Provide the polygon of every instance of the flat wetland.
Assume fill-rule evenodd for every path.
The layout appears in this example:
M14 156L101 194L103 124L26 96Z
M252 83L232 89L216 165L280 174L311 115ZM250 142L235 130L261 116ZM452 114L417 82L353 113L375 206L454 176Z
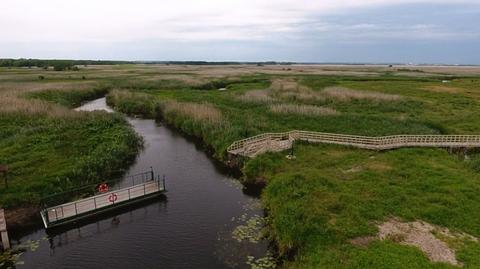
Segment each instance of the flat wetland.
M446 66L318 65L142 65L115 65L79 66L79 71L56 71L33 68L0 68L0 163L9 165L8 189L0 183L0 207L7 208L7 218L16 230L29 223L35 223L36 213L44 195L123 174L134 161L142 146L142 139L134 131L123 114L99 112L76 112L71 109L87 101L106 95L107 103L117 111L132 116L154 119L180 131L183 135L201 140L205 150L215 159L242 172L242 181L246 184L262 184L261 202L267 216L262 236L274 244L276 267L288 268L480 268L480 151L473 149L454 151L443 149L409 148L378 152L341 146L295 143L295 160L285 158L287 152L263 154L253 159L235 158L226 153L227 147L234 141L263 133L300 130L374 136L401 134L480 134L480 67ZM251 258L251 268L269 268L273 266L270 258L266 261ZM237 233L249 233L241 228Z

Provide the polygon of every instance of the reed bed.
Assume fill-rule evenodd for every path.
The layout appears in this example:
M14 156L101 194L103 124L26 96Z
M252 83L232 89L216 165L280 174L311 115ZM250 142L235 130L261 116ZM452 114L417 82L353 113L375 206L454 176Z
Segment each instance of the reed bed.
M207 103L201 103L181 102L173 100L158 100L147 94L133 92L121 89L117 89L110 91L107 97L107 102L115 107L120 111L129 114L141 115L153 117L158 117L157 113L162 113L161 117L176 118L179 116L189 118L195 121L213 123L220 123L223 119L221 111L216 108L211 104Z
M53 118L76 118L83 117L85 113L80 113L67 108L67 107L42 100L34 99L28 99L17 96L14 94L11 93L7 94L0 94L0 114L18 114L28 116L45 116Z
M221 111L216 108L212 105L208 103L192 103L172 101L166 101L161 104L162 110L165 115L178 114L182 116L190 118L196 121L202 122L206 122L215 124L222 123L223 118Z
M48 116L57 118L68 117L79 117L82 113L75 112L63 106L49 102L48 98L41 98L49 94L55 94L59 96L67 97L73 94L81 97L88 94L93 94L96 90L93 89L97 82L68 82L49 82L45 83L29 82L23 82L21 83L2 83L0 86L0 113L18 113L26 115ZM34 98L27 98L29 97L36 97Z
M399 95L387 94L378 92L364 91L354 90L346 88L340 87L327 87L321 92L329 97L342 101L361 100L382 101L398 101L403 99L403 97Z
M149 95L142 93L131 92L131 91L123 89L114 89L109 92L108 96L116 105L117 101L123 100L132 99L140 101L143 103L152 99L151 95Z
M17 95L23 93L40 91L47 90L84 90L94 88L99 84L95 81L83 81L81 82L6 82L0 84L0 94L13 94Z
M304 105L284 104L277 104L269 106L270 111L274 113L285 114L292 114L310 116L320 116L335 115L340 114L335 109L324 107L309 105Z
M282 79L276 79L274 80L273 80L271 85L271 89L277 91L294 91L292 92L300 91L303 86L299 85L296 81L292 80Z
M262 90L252 90L247 92L239 97L237 98L244 102L250 103L269 104L281 101L282 100L293 101L300 100L298 101L310 102L321 101L325 100L325 96L320 93L313 90L308 87L299 84L295 81L292 80L278 79L273 80L270 88Z
M140 79L147 81L161 82L164 81L176 81L177 83L186 85L191 86L199 86L205 83L207 80L198 76L190 75L185 75L167 74L164 74L160 75L152 75L137 77Z
M308 87L299 84L295 81L282 79L278 79L273 81L271 87L272 95L279 99L290 100L296 100L308 102L324 101L326 99L324 95L320 92L315 91Z
M46 115L58 117L71 116L73 113L69 109L43 101L37 100L28 100L16 97L8 96L0 96L0 113L18 113L30 115Z
M151 117L155 117L155 109L156 103L154 98L149 95L142 93L136 93L123 89L115 89L111 90L107 96L107 103L112 106L116 107L116 110L120 111L124 113L135 115L143 115Z
M253 103L266 104L275 102L275 99L270 96L270 90L266 89L264 90L254 90L248 91L242 95L237 98L239 100L246 103Z

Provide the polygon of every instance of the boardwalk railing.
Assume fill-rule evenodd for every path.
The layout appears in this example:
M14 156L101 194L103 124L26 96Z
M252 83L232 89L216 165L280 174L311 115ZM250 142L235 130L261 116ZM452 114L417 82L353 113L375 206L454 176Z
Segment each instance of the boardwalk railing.
M291 148L293 141L297 140L315 143L326 143L344 145L367 149L378 150L384 150L405 147L443 147L447 148L480 147L480 135L398 135L375 137L348 135L294 130L289 132L281 133L266 133L234 142L227 150L230 154L252 157L267 151L282 151Z

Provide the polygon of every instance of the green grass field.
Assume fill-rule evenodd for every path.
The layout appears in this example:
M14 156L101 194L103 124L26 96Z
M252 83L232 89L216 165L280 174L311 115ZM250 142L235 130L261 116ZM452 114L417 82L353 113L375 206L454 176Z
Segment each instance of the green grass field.
M294 129L374 136L397 134L480 134L480 77L439 74L425 72L399 73L368 68L369 75L322 75L320 71L303 70L267 69L260 67L209 67L123 65L57 73L39 71L47 77L43 83L78 83L84 75L87 82L94 81L96 86L83 86L90 97L102 92L109 92L106 100L120 112L163 120L188 134L201 138L219 160L229 161L225 150L233 141L266 132L280 132ZM267 183L261 198L268 213L268 235L278 246L281 267L290 268L456 268L449 264L432 262L419 248L399 243L401 239L374 240L363 246L352 244L351 239L377 235L378 224L392 218L408 221L421 221L480 238L480 155L471 149L466 159L463 154L450 154L446 149L403 149L379 152L329 145L313 145L298 143L295 148L296 160L287 160L284 153L269 153L244 162L242 169L245 181ZM99 113L81 116L82 121L73 121L33 117L6 118L2 122L7 128L0 130L0 159L14 163L14 167L26 167L17 178L18 182L37 171L45 171L45 181L38 181L31 177L29 186L21 184L12 189L26 197L38 193L35 183L44 188L43 182L52 182L72 171L86 171L76 167L87 167L88 175L98 175L96 151L112 150L104 162L116 167L112 157L135 148L132 135L120 116ZM444 241L455 252L457 261L467 268L480 268L480 243L462 237ZM76 89L45 89L23 94L30 100L42 99L70 106L78 102ZM37 71L11 70L1 80L11 84L36 83ZM72 164L66 156L81 155L86 161ZM61 176L51 173L60 167L66 168ZM45 132L33 135L27 131L31 129ZM3 200L17 203L14 199L2 195ZM41 159L37 152L52 159ZM24 129L17 126L33 126ZM8 142L15 137L16 143Z
M468 160L442 149L403 149L385 152L375 152L344 147L300 144L296 148L297 160L287 160L282 153L264 155L252 160L247 160L243 169L246 181L263 181L267 183L262 199L269 216L269 235L277 242L280 254L290 257L283 266L287 268L450 268L454 266L443 263L433 263L416 247L399 244L391 240L383 241L375 240L366 246L356 246L350 243L350 239L376 235L376 224L393 217L408 221L420 220L456 231L480 237L480 200L476 194L480 193L479 161L477 153L471 152ZM119 89L109 95L109 102L124 112L160 118L190 134L201 138L214 149L217 158L226 159L225 148L235 140L266 132L287 131L295 129L375 136L394 134L480 134L479 112L480 80L474 77L452 78L446 84L443 77L403 77L387 74L371 77L305 75L285 76L257 74L224 79L225 91L199 87L187 87L181 83L175 87L171 81L168 89L143 87L139 81L135 87L116 85ZM467 268L480 267L480 244L468 241L450 245L456 252L457 259ZM300 113L274 113L271 106L303 106L329 108L337 113L330 115ZM170 102L179 102L184 105L201 104L204 108L198 107L197 113L212 106L216 109L215 120L211 117L199 118L193 113L168 108Z
M87 183L96 182L121 174L127 164L133 161L141 144L140 139L129 125L125 118L118 114L110 114L103 112L76 112L68 109L79 105L83 101L99 97L106 93L106 89L95 87L75 90L76 81L70 82L60 81L62 89L49 89L49 87L57 88L50 82L42 82L35 85L29 84L28 76L24 75L25 81L20 80L10 84L4 83L0 93L2 106L0 110L0 163L9 165L8 188L0 183L0 206L12 210L21 207L29 206L38 207L42 197ZM65 87L70 83L74 84L74 88Z

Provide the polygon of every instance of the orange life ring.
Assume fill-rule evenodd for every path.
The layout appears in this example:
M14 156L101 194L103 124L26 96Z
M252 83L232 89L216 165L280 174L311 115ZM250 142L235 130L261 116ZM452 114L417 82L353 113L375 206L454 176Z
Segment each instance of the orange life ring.
M108 192L108 185L105 183L103 183L99 185L98 190L101 194L102 193Z
M115 193L111 193L113 194L110 194L108 198L109 202L114 203L117 199L118 198L116 194Z

